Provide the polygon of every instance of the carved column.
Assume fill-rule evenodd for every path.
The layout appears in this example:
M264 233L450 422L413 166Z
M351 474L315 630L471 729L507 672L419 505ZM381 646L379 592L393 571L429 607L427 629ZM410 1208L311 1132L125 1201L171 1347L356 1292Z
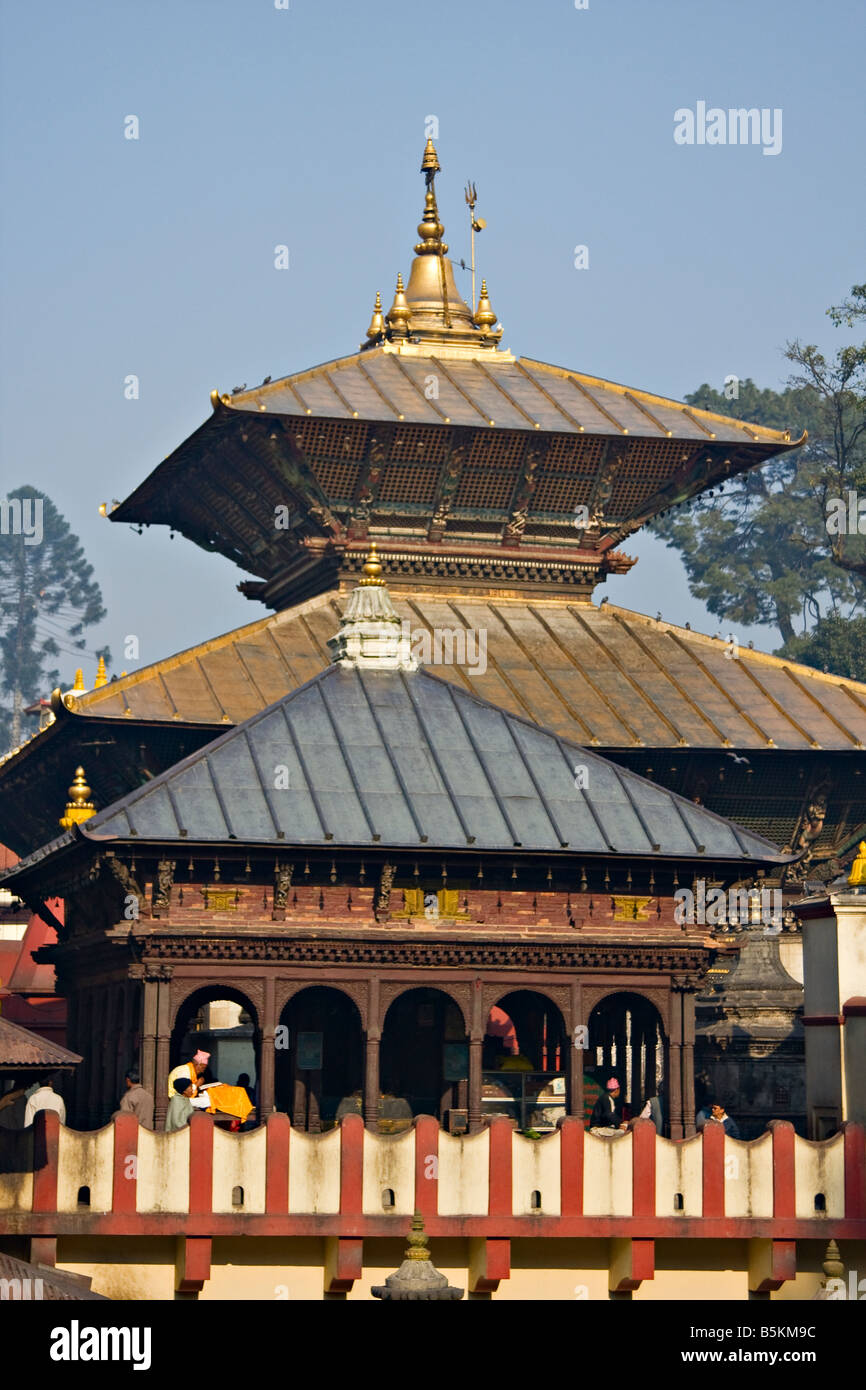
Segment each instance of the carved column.
M272 974L268 974L264 981L264 998L262 1020L260 1064L260 1071L258 1080L259 1122L264 1123L275 1108L275 1037L276 1021L274 980Z
M470 1010L468 1116L469 1132L474 1134L482 1128L482 1081L483 1047L487 1018L484 1002L483 979L475 978Z
M143 965L136 964L129 967L130 979L141 982L141 1003L139 1064L143 1087L155 1095L156 1077L156 1066L155 1045L157 1026L157 1014L158 986L157 981L147 974Z
M584 1063L587 1049L582 1046L578 1048L576 1044L578 1040L584 1042L584 1035L576 1033L577 1028L584 1024L582 998L582 988L580 984L573 984L571 988L571 1005L572 1035L568 1042L567 1085L567 1113L582 1119L584 1110Z
M94 1128L101 1124L104 1101L102 1094L102 1083L104 1070L105 1018L108 999L107 991L104 986L98 986L92 992L91 1024L89 1038L89 1059L90 1063L87 1105L87 1128Z
M367 1127L373 1129L378 1128L380 1089L380 1079L379 1056L381 1035L379 1013L379 980L375 975L369 982L368 997L364 1097L364 1120Z
M171 967L161 966L152 972L157 978L157 1009L155 1051L155 1127L163 1128L168 1104L167 1084L170 1067L170 1040L173 1021L170 1000L170 991Z
M691 989L684 989L682 996L683 1024L682 1065L682 1101L684 1136L689 1137L695 1133L695 1087L694 1064L695 1020L695 991Z
M676 985L672 983L671 1006L671 1025L668 1052L668 1080L670 1103L670 1139L680 1139L684 1138L683 1125L682 1071L682 996L677 990Z

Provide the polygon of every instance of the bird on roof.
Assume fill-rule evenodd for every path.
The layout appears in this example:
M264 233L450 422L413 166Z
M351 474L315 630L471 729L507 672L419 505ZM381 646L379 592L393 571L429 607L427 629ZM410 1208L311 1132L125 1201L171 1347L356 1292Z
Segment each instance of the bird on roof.
M247 386L245 382L243 385L236 386L232 388L231 395L237 394L245 390Z
M691 631L691 627L689 622L685 622L684 626L686 631L687 630Z
M734 752L730 752L725 755L738 764L749 764L750 761L747 757L738 755Z
M263 378L262 385L269 384L272 379L271 375L268 375Z

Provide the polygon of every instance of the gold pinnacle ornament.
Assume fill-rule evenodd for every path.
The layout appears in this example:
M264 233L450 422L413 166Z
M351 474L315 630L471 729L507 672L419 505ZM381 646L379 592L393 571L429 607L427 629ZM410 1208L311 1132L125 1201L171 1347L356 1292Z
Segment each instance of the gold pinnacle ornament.
M90 801L91 789L86 781L83 766L78 766L75 771L73 782L68 789L69 801L67 802L65 815L59 819L60 826L64 829L71 829L74 825L83 823L92 817L96 812L94 804Z
M371 540L369 551L363 567L364 578L360 579L360 586L367 587L373 586L384 587L385 581L381 578L382 568L377 551L376 543Z
M375 341L385 333L385 323L382 309L381 294L377 290L373 313L366 337L372 341Z

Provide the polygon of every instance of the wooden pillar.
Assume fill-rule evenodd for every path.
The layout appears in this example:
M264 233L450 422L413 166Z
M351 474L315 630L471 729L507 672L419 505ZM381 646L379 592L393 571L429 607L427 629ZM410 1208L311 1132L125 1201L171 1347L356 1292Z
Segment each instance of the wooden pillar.
M668 1075L670 1114L670 1139L683 1139L682 1067L682 996L675 986L671 989L671 1025L668 1052Z
M92 1003L90 1021L88 1057L90 1062L89 1068L86 1123L88 1128L94 1128L100 1124L102 1119L101 1112L103 1105L101 1094L104 1059L104 1020L107 1001L107 992L104 986L97 986L91 993Z
M578 1028L584 1029L589 1023L583 1016L582 986L574 983L571 988L571 1020L572 1030L571 1037L567 1041L568 1056L567 1075L567 1114L582 1119L584 1108L584 1069L588 1048L588 1031L578 1033Z
M684 1137L689 1137L695 1133L695 1087L694 1064L695 1022L695 991L686 988L682 994L683 1028L682 1072L682 1105Z
M470 1014L468 1109L469 1134L477 1133L482 1128L482 1085L483 1045L487 1021L484 1000L483 979L475 978Z
M380 1050L381 1032L379 983L378 976L372 976L368 986L367 1027L365 1050L364 1116L365 1125L373 1130L378 1128L380 1088Z
M140 1068L143 1086L154 1095L156 1086L156 1064L155 1047L157 1020L158 984L154 979L142 977L141 1000L141 1021Z
M264 980L264 1000L260 1048L258 1085L259 1123L266 1123L268 1116L275 1111L275 1038L276 1032L275 985L273 976L269 974Z
M155 1128L163 1128L168 1105L167 1085L170 1068L170 1042L172 1022L170 1003L170 979L161 973L161 978L156 982L157 996L155 1050Z

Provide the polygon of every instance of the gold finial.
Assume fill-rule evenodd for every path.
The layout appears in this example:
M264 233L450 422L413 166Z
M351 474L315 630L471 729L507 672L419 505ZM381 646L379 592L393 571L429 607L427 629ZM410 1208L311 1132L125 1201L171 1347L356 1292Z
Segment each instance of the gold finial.
M94 682L94 689L99 688L108 683L108 679L104 657L100 655L98 663L97 673Z
M409 308L405 293L402 274L398 272L394 300L387 316L387 322L392 332L398 336L407 336L409 327Z
M381 577L383 568L379 559L375 542L371 540L368 554L363 567L364 578L360 580L360 585L366 587L373 586L384 587L385 581Z
M71 829L73 825L82 823L90 818L95 814L96 808L90 800L91 790L85 779L83 766L77 766L73 781L68 789L69 801L67 802L65 815L59 819L60 826L64 829Z
M372 341L375 341L385 333L385 323L382 309L381 294L377 290L373 313L366 337Z
M474 317L474 321L482 331L487 332L497 323L497 315L493 312L488 295L486 279L482 279L481 293Z
M429 181L435 173L440 172L441 168L438 157L432 138L428 138L425 147L422 159L422 163L420 171L427 176Z
M83 668L76 668L74 683L72 688L73 692L84 692L86 688L84 684L83 672Z
M853 862L848 879L849 886L862 888L866 886L866 840L859 842L858 852Z
M430 1257L428 1247L428 1237L425 1231L422 1213L416 1209L413 1215L410 1231L407 1240L406 1258L413 1261L427 1261Z

